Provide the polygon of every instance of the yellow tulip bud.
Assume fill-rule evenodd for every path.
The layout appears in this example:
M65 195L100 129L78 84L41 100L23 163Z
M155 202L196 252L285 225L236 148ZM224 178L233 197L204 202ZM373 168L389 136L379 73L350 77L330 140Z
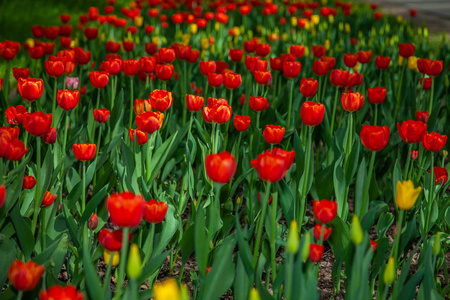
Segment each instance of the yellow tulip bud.
M220 29L220 23L219 22L215 22L214 27L215 31L219 31Z
M181 293L181 300L190 300L190 298L187 286L184 284L182 284L180 289Z
M291 24L292 27L296 27L298 23L297 17L293 16L292 16L290 20Z
M435 236L433 247L433 253L436 255L438 255L441 249L440 236L440 232L438 232Z
M284 32L281 37L281 38L283 42L287 41L289 36L288 35L286 32Z
M328 1L326 0L321 0L321 3L324 5L326 5Z
M330 24L334 23L334 16L330 14L328 17L328 20Z
M153 286L153 299L156 300L181 300L181 294L180 289L177 282L174 278L170 278L161 283L155 283Z
M408 210L412 208L416 202L416 201L422 190L422 187L414 188L414 183L410 180L409 180L402 182L398 181L397 183L396 192L396 196L395 200L397 207L404 210Z
M403 64L403 57L401 56L399 56L398 61L398 66L402 66Z
M299 239L298 226L296 221L291 221L290 227L287 240L287 251L293 254L297 253L299 246Z
M395 278L395 265L394 258L392 257L390 257L387 264L383 274L383 279L385 284L390 284L394 282Z
M330 49L330 40L326 39L328 40L325 40L325 44L324 45L327 51Z
M302 253L302 257L303 261L305 261L307 260L309 256L310 246L310 233L308 232L304 235L305 239L305 242L303 246Z
M344 28L346 33L350 33L351 29L350 24L349 23L345 23L345 27Z
M411 70L416 70L417 68L417 62L418 58L414 56L412 56L408 58L408 68Z
M450 81L448 75L446 75L445 78L445 86L447 89L450 85Z
M339 31L343 31L344 30L344 26L343 22L339 22L338 29L339 27Z
M428 29L429 28L425 27L424 28L423 34L426 39L428 36Z
M194 23L190 24L190 30L191 34L196 34L198 31L198 25Z
M111 265L114 267L118 265L120 260L120 255L118 251L114 251L112 252L108 250L105 249L103 254L106 265L108 265L111 259L111 253L113 253L113 257Z
M152 36L152 42L158 45L159 47L160 45L160 38L158 36L154 36L153 38Z
M309 47L305 46L304 49L304 56L307 56L305 57L309 56L310 50L309 52Z
M364 234L359 221L358 217L355 215L353 215L351 226L351 237L353 242L358 245L359 244L361 244L363 240Z
M399 15L398 17L397 15L397 21L398 23L402 23L403 21L403 17Z
M127 265L127 269L126 269L128 277L132 279L137 279L142 273L142 262L137 244L132 244L130 247L130 251L128 257Z
M360 64L358 61L357 64L352 68L355 72L359 72L360 68Z
M35 42L34 39L28 38L25 43L30 47L31 47L31 48L35 46Z
M252 300L259 300L261 299L259 295L258 290L256 288L252 288L249 293L249 298L247 299Z
M209 41L207 38L203 38L202 40L201 38L201 47L203 50L207 50L209 47L210 46Z
M313 24L318 25L320 21L320 16L318 15L312 15L311 17L311 21Z
M137 27L141 27L143 24L143 17L141 16L137 16L136 18L135 16L134 22Z
M448 151L446 150L442 150L442 154L441 152L443 158L445 159L448 155Z
M103 42L106 40L106 36L104 32L103 31L100 35L100 41Z

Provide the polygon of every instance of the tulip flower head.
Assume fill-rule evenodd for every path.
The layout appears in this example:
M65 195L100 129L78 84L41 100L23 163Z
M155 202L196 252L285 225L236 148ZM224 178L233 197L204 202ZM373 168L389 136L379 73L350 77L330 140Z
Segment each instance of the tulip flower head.
M205 167L207 176L213 181L217 183L223 184L228 183L230 179L234 176L237 168L236 162L234 156L227 152L224 152L216 154L210 154L206 156L205 161Z
M148 223L161 223L164 219L166 215L168 207L168 205L164 202L159 202L153 199L145 203L146 204L144 213L144 217Z
M379 151L383 149L388 144L389 140L389 126L376 126L364 125L361 131L361 136L360 134L362 144L368 149L372 151Z
M97 146L94 144L88 143L84 143L86 144L74 144L72 148L74 154L76 158L80 161L89 161L93 159L95 155Z
M130 228L137 227L140 223L143 217L145 208L145 203L144 199L141 195L137 195L131 192L123 192L110 195L106 200L106 206L110 216L112 223L120 227L128 227Z
M285 130L285 128L281 126L277 125L266 125L266 126L263 132L264 139L265 139L267 143L272 144L279 144L282 140L284 136Z
M314 209L314 214L317 220L324 224L326 224L332 221L333 221L337 214L337 202L335 201L323 200L319 201L314 199L313 203Z
M50 288L46 290L41 290L39 297L40 300L66 299L77 300L82 300L84 299L84 295L83 293L78 291L76 287L73 285L62 286L58 285L55 285Z
M417 143L423 140L423 138L427 131L427 126L424 122L420 121L409 120L407 121L402 122L401 126L397 122L397 126L401 139L404 141L408 143Z
M408 210L412 208L416 202L416 201L422 190L422 187L418 186L420 187L415 188L413 182L410 180L409 180L402 182L398 181L397 183L396 190L396 195L395 202L398 208L405 210Z
M25 263L19 260L14 260L9 268L8 275L9 280L16 289L20 291L31 291L36 287L40 280L44 272L44 266L43 266L31 261Z
M267 150L262 154L258 154L258 158L251 161L252 166L256 169L261 180L274 183L281 180L285 175L291 166L294 160L295 156L295 151L285 151L282 149L276 147L271 151Z
M447 139L447 135L442 135L436 132L432 132L430 133L426 133L423 138L422 143L423 147L428 150L432 152L436 152L441 150L446 143Z

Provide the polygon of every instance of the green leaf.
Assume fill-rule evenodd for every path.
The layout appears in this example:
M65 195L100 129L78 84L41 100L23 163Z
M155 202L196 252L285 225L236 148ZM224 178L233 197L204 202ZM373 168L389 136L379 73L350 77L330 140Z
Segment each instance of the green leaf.
M195 239L195 230L194 225L190 225L185 231L182 236L182 238L180 244L180 248L182 256L182 263L185 264L188 260L195 249L194 243L191 242Z
M34 237L30 228L31 226L31 220L20 215L19 204L18 202L14 207L11 212L11 217L17 236L20 246L25 258L25 260L29 260L31 256L33 249L35 245Z
M345 194L345 190L347 185L346 182L344 170L342 169L341 164L344 159L344 155L341 155L339 159L335 162L333 179L334 187L335 191L336 201L338 205L338 215L341 217L345 217L341 215L344 210L345 212L345 208L343 208L344 204Z
M204 280L201 285L200 290L198 297L200 299L209 299L211 300L218 299L230 288L233 283L235 275L235 265L232 260L232 256L235 244L235 239L225 239L217 254L213 263L210 271Z
M368 209L369 200L367 195L366 203L366 207L361 210L362 208L362 204L364 195L364 191L367 184L367 166L365 158L363 158L361 162L356 180L355 195L354 202L355 200L355 210L357 215L361 217L359 212L366 212Z
M195 223L195 256L199 271L205 277L207 265L209 250L209 242L208 237L206 232L205 221L204 209L199 209L197 215Z
M90 299L103 299L103 293L98 274L97 273L97 268L94 268L92 264L88 245L86 239L83 244L83 264L84 268L85 280L87 291Z
M162 265L164 261L167 257L171 251L167 251L158 255L152 259L143 267L141 276L138 279L138 283L142 283L148 279L151 275L155 273L157 269L161 268Z
M0 273L0 286L4 286L4 284L8 276L8 272L5 270L9 270L9 267L16 257L16 249L13 242L6 236L2 234L0 234L0 270L4 270Z
M100 191L93 196L87 205L83 214L81 218L80 225L81 228L87 221L98 206L103 199L104 201L109 184L105 185Z
M154 239L155 237L155 242L156 246L153 251L153 254L157 254L163 251L174 235L177 230L178 226L178 221L175 217L175 209L172 204L168 204L168 208L165 219L162 224L162 229L161 233L156 233Z
M154 153L151 163L151 169L150 182L154 181L153 180L159 172L161 168L164 164L169 154L174 146L178 145L175 141L176 138L179 132L175 132L172 136L165 141Z
M291 191L291 190L287 184L284 179L278 182L278 188L279 198L280 204L286 218L287 223L289 223L293 220L294 216L294 197Z

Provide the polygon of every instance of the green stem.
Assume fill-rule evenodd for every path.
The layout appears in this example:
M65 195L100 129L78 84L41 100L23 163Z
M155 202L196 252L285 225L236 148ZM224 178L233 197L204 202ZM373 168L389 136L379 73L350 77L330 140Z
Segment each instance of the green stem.
M254 245L253 260L253 269L256 269L256 265L257 265L260 244L261 240L264 221L267 209L269 198L270 200L270 194L271 182L267 182L266 185L266 189L263 202L262 203L262 209L260 218L258 224L257 230L256 241Z
M152 133L151 135L150 133L150 139L148 143L147 144L146 166L146 183L148 184L151 174L151 166L152 154L155 141L155 137L156 133Z
M319 102L322 103L325 93L326 85L327 87L327 82L325 76L320 76L322 77L321 78L323 77L322 82L322 93L321 91Z
M53 91L52 108L52 116L54 116L56 105L57 89L57 78L54 78L54 87ZM53 118L52 121L52 127L55 121L55 118Z
M295 80L293 79L291 79L291 84L289 98L288 115L287 126L287 130L290 130L291 128L291 120L292 106L294 83Z
M382 81L382 77L383 69L380 69L380 71L378 81L378 86L380 86Z
M286 280L286 287L285 292L286 290L285 299L292 299L291 296L293 288L293 283L294 263L294 254L289 252L287 254L286 273L287 273Z
M21 290L19 290L17 295L16 300L21 300L23 296L23 291Z
M40 209L40 197L41 171L41 139L40 137L36 137L37 145L37 152L36 158L37 156L37 169L36 180L37 178L34 206L35 207L32 222L31 229L33 233L33 236L36 231L37 220Z
M402 231L402 225L404 217L404 210L400 209L399 210L399 220L397 226L397 232L394 243L394 247L393 251L394 251L393 255L395 264L398 265L397 262L399 248L399 244Z
M123 229L122 246L121 250L119 268L119 272L117 280L116 291L114 299L120 299L122 292L122 285L124 280L125 274L125 264L127 260L128 242L128 240L129 228L125 227Z
M271 241L270 245L271 251L271 255L272 275L272 283L275 281L277 272L276 271L276 244L275 240L276 236L277 216L277 195L274 195L272 205L271 234ZM268 278L267 281L269 281Z
M409 179L407 177L410 165L411 157L411 152L414 144L413 143L409 143L407 156L407 160L405 166L404 174L403 176L404 180L405 180Z
M184 99L186 94L187 78L187 65L186 67L187 62L185 61L183 61L183 75L182 90L181 99ZM185 124L186 122L186 115L187 109L186 102L184 101L182 101L182 124Z
M433 104L434 92L434 79L435 78L431 77L431 89L430 102L428 111L429 115L430 116L431 116ZM425 80L424 78L423 83Z
M195 113L191 112L189 124L188 134L187 135L186 144L188 144L190 133L191 135L191 131L193 119L193 114Z
M374 120L374 125L377 125L378 108L378 104L375 104Z
M372 151L371 156L367 178L366 184L365 185L362 203L361 210L359 216L359 220L362 220L362 218L364 215L366 211L365 207L366 207L367 200L369 199L369 190L371 182L374 165L375 158L376 154L376 151Z
M97 140L97 150L95 154L95 160L96 162L101 148L100 147L102 132L102 128L100 125L99 130L99 134ZM95 188L96 184L96 180L97 172L94 172L93 185Z
M131 88L130 97L130 106L129 123L129 129L131 129L132 124L133 112L133 108L134 94L134 90L133 77L130 77L130 90Z
M145 266L152 254L153 247L153 243L155 230L155 225L154 223L150 223L150 228L144 247L145 250L146 248L144 259L142 263L142 266Z
M335 94L333 107L332 114L331 123L331 127L330 132L332 136L333 133L334 126L335 120L336 110L337 106L337 102L339 90L339 87L336 87L336 91Z
M404 74L405 69L406 65L404 62L403 64L400 79L400 81L398 83L398 87L396 100L396 104L394 116L397 116L400 105L400 96L401 90Z
M303 182L302 191L301 201L299 205L300 212L299 210L298 220L299 232L301 232L304 216L306 208L307 188L308 179L310 170L310 164L312 153L312 135L314 128L315 127L312 127L308 126L308 135L306 147L307 147L306 152L306 154L304 164Z
M107 266L106 275L105 273L104 281L103 294L105 294L107 289L110 285L110 281L111 281L110 277L111 273L113 259L115 252L113 251L111 252L110 253L110 257L109 262Z
M82 164L82 185L83 183L82 190L82 199L81 208L81 212L80 216L81 214L82 216L85 210L86 198L86 168L85 161L83 161Z
M431 152L431 156L430 175L430 181L428 201L427 214L425 224L425 236L424 240L426 238L428 233L431 228L430 229L431 215L432 206L434 199L434 188L435 184L434 167L434 152Z

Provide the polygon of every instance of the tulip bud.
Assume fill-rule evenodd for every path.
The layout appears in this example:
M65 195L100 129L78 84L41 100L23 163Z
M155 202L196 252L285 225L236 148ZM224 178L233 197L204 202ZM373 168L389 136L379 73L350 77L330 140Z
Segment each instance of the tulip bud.
M136 279L141 275L142 271L142 262L137 244L133 244L130 246L130 250L127 263L127 273L128 277L132 279Z
M305 261L307 260L309 256L310 246L310 234L308 231L304 236L305 241L303 246L302 253L302 257L303 261Z
M390 257L387 264L383 274L383 279L385 284L391 284L395 279L395 265L394 258L392 257Z
M445 159L448 155L448 151L447 150L443 150L442 153L441 152L443 158Z
M297 253L299 246L299 240L298 227L297 222L293 220L292 222L291 220L290 229L288 234L287 243L287 251L293 254Z
M249 298L247 299L252 300L259 300L261 299L259 295L258 290L256 288L252 288L249 293Z
M118 265L120 260L120 256L119 251L110 251L105 249L103 254L104 258L105 264L108 265L111 259L111 253L113 253L113 256L111 264L113 268L114 267Z
M411 153L411 160L415 161L416 159L417 161L418 155L418 151L412 150Z
M353 242L358 245L359 244L361 244L363 240L364 234L361 227L358 217L355 215L353 215L353 217L351 227L351 237Z
M438 255L441 249L440 236L440 232L438 232L435 236L433 247L433 253L436 255Z
M180 288L181 296L181 300L190 300L190 298L187 286L184 284L182 284Z
M88 221L87 226L90 230L95 230L97 228L98 224L98 216L96 214L92 214Z

